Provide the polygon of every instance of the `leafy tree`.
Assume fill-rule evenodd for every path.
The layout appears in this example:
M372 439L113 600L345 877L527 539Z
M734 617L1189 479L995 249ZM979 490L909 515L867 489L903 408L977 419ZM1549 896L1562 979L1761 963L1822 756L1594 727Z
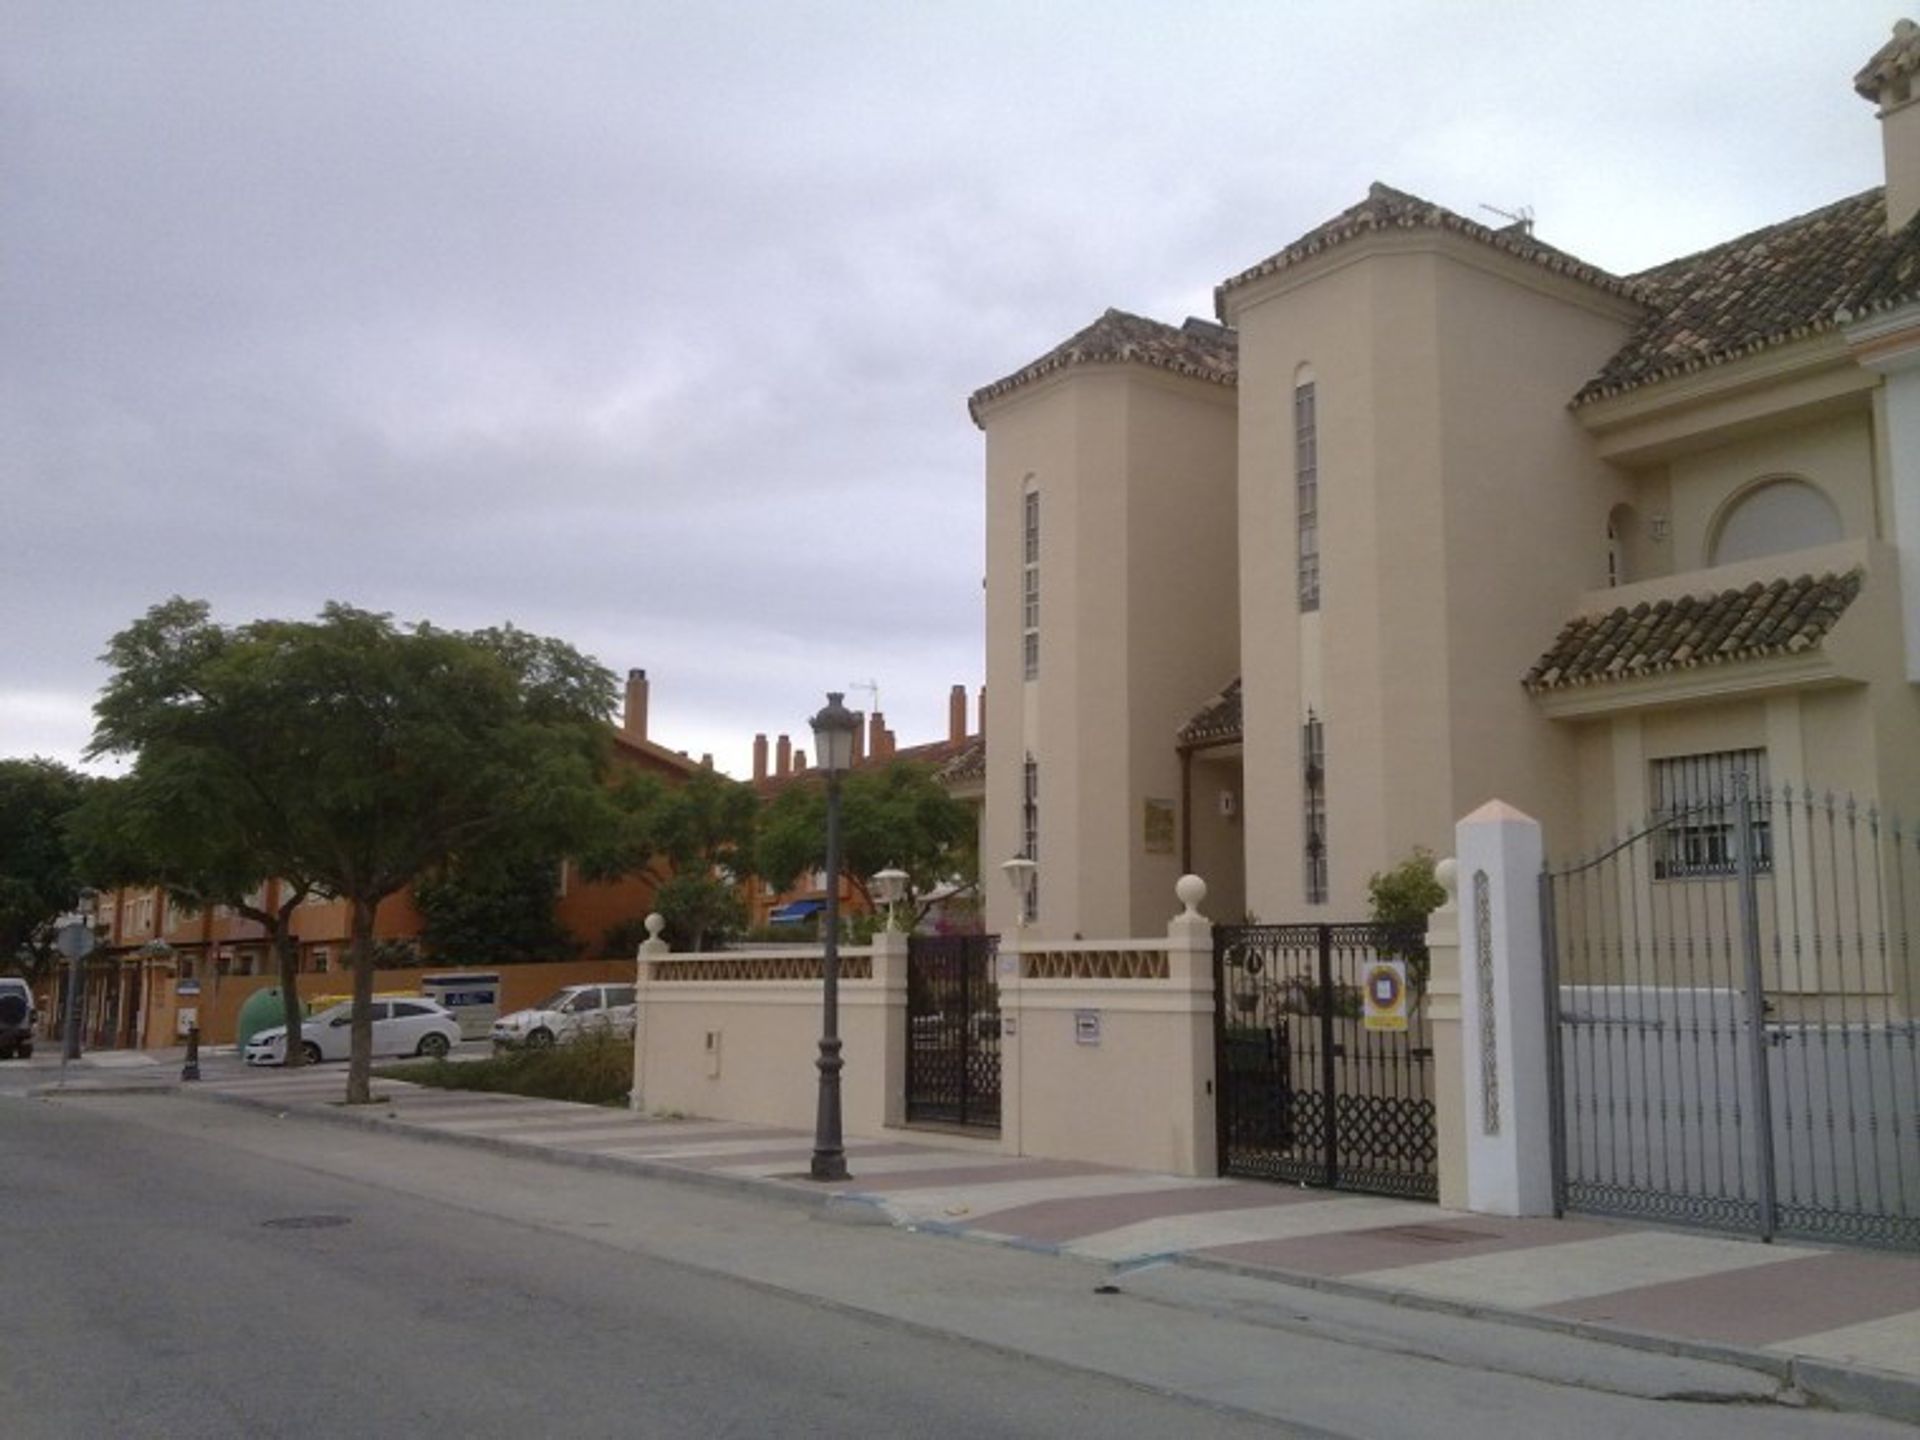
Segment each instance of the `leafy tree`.
M177 599L161 605L112 640L106 657L115 672L96 707L95 753L178 756L182 772L199 772L244 795L268 828L271 862L349 903L354 1005L347 1092L350 1104L370 1100L371 1006L377 905L436 868L501 847L513 852L567 849L598 828L614 681L610 673L563 643L507 628L460 634L330 602L315 621L258 621L234 630L211 623L205 604Z
M75 906L82 879L74 864L63 823L97 782L51 759L0 759L0 964L19 963L33 981L42 978L54 962L52 921Z
M1376 923L1392 926L1406 938L1388 943L1408 962L1409 986L1415 993L1425 991L1431 960L1424 939L1429 914L1445 902L1447 893L1434 876L1435 856L1423 847L1416 847L1409 856L1385 872L1375 872L1368 880L1370 918Z
M750 788L705 768L672 785L656 775L631 775L612 791L613 820L594 844L581 853L580 869L589 879L608 880L635 873L651 879L655 888L655 905L667 923L670 942L677 948L701 950L744 929L745 915L735 884L753 873L753 841L759 801Z
M422 941L438 961L490 965L570 957L578 947L556 916L559 858L533 856L459 857L414 885L413 899L423 918Z
M842 873L871 908L875 902L869 887L872 875L891 866L908 874L906 908L914 925L924 917L935 889L954 883L977 884L977 832L972 811L938 783L931 766L898 760L884 767L854 771L842 783L841 816ZM793 784L774 799L762 813L757 858L759 872L784 890L800 875L825 865L825 782Z

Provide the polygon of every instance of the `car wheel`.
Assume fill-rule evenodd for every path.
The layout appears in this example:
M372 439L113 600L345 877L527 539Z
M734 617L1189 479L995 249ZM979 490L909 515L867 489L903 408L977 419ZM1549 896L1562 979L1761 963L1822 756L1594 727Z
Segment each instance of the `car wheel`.
M526 1038L526 1045L531 1049L541 1049L550 1048L556 1042L553 1032L543 1027L531 1031Z
M305 1063L309 1065L316 1065L322 1062L323 1056L320 1048L317 1043L309 1041L302 1044L302 1051Z
M435 1059L445 1058L450 1047L447 1037L438 1033L429 1033L422 1037L418 1046L418 1054L424 1057Z

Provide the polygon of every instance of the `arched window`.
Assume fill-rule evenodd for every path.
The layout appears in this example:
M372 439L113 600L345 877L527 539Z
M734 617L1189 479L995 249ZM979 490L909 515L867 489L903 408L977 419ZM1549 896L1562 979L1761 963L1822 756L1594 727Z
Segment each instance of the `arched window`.
M1714 529L1708 564L1720 565L1832 543L1843 537L1840 516L1828 496L1819 487L1799 478L1780 477L1763 480L1740 493L1727 505Z

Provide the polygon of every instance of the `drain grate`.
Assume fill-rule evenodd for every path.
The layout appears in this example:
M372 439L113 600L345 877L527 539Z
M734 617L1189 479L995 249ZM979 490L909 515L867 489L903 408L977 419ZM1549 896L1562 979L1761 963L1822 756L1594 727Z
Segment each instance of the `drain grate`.
M302 1230L336 1228L348 1225L351 1219L345 1216L320 1214L291 1216L269 1219L261 1222L263 1228L287 1230Z

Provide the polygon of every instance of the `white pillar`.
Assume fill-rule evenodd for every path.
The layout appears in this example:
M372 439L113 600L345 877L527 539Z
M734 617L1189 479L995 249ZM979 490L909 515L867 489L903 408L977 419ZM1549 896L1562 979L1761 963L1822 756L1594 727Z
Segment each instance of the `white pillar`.
M649 938L638 946L637 959L633 1083L630 1098L630 1108L638 1113L645 1110L646 1049L653 1022L649 1009L653 962L670 954L670 946L661 936L665 921L657 912L648 914L644 922Z
M1208 890L1200 876L1189 874L1178 879L1175 890L1183 908L1168 924L1168 982L1177 995L1173 1062L1168 1082L1177 1088L1174 1093L1175 1168L1181 1173L1209 1177L1218 1173L1216 1048L1214 1034L1213 926L1198 909Z
M909 935L891 925L875 933L871 943L872 974L880 989L883 1020L881 1027L882 1044L881 1071L883 1090L880 1109L883 1126L898 1127L906 1124L906 1076L909 1021L907 1012L908 998Z
M1877 457L1887 470L1879 493L1885 508L1881 536L1897 548L1906 677L1920 683L1920 306L1909 305L1850 327L1845 334L1861 364L1883 375L1883 393L1876 414L1882 425Z
M1538 885L1544 857L1540 824L1508 804L1495 799L1456 824L1460 952L1461 1048L1467 1127L1467 1197L1470 1210L1513 1217L1553 1213L1549 1065Z

